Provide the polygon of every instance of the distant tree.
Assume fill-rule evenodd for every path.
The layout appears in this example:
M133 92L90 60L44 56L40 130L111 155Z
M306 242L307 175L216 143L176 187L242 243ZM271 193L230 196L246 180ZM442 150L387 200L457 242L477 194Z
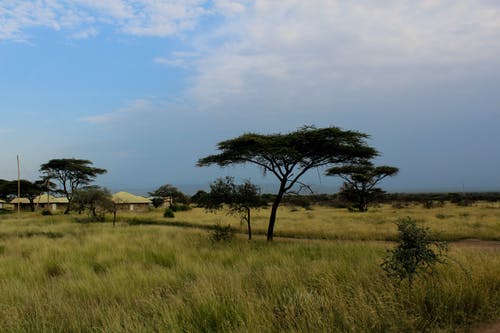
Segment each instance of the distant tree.
M344 180L345 182L340 192L341 196L351 202L355 202L355 207L361 212L365 212L369 209L367 204L383 192L380 188L375 187L380 181L387 177L393 176L397 174L399 170L398 168L389 166L375 166L369 162L365 162L361 164L340 166L328 169L326 174L329 176L338 176Z
M190 199L191 203L193 203L201 207L200 205L202 204L208 194L206 191L202 190L198 190Z
M170 197L172 200L172 202L187 203L189 203L189 197L182 192L176 187L170 184L166 184L161 186L153 192L149 192L149 195L153 197L166 199Z
M2 199L6 199L6 194L5 196L3 192L2 191L3 185L7 183L8 181L9 183L9 181L2 179L0 179L0 198Z
M30 207L31 211L35 211L35 204L34 199L43 192L43 188L40 184L36 182L32 182L28 180L20 180L21 197L27 198L30 203ZM13 180L11 181L4 181L0 183L0 196L6 198L10 198L17 197L18 193L18 180Z
M115 213L115 205L112 199L110 191L108 189L97 186L89 186L84 188L75 190L73 194L73 203L76 208L81 211L87 210L91 221L103 221L106 212L110 212Z
M264 206L268 203L262 199L260 195L260 188L247 180L242 184L238 185L234 183L234 177L226 177L215 180L210 186L210 192L203 195L200 199L198 205L212 211L222 209L224 204L228 205L230 213L241 215L240 216L241 221L247 223L248 238L250 241L252 237L251 224L251 209Z
M41 165L40 170L43 175L43 179L48 180L55 179L59 184L61 188L61 192L65 195L68 200L68 205L66 209L65 214L69 212L71 209L73 194L76 190L82 186L89 185L99 175L108 172L104 169L93 167L93 163L88 160L69 158L71 159L53 159L46 163Z
M242 164L251 163L263 169L264 173L272 173L279 181L279 189L272 205L269 221L267 236L267 241L272 241L277 211L283 196L296 185L303 185L299 180L306 172L312 169L331 166L339 164L348 164L371 158L377 155L377 151L373 148L368 146L365 141L368 135L353 131L346 131L337 127L317 128L310 126L305 126L296 131L285 134L272 134L266 135L251 133L244 134L236 138L218 143L219 154L208 156L198 160L197 166L207 166L216 164L222 167L235 164Z

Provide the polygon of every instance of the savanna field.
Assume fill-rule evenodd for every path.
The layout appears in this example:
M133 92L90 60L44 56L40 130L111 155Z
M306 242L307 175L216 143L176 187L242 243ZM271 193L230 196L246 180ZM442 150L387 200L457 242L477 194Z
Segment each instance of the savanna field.
M270 209L252 210L253 241L246 240L246 226L240 224L238 218L219 211L216 215L197 208L184 212L176 212L174 218L163 218L163 210L154 210L148 213L119 213L115 228L109 215L105 223L82 223L84 217L77 215L61 215L43 216L39 213L4 213L0 215L0 326L2 332L357 332L474 332L482 325L500 320L500 203L478 202L472 206L461 207L448 203L441 207L425 209L420 205L397 208L387 205L372 208L366 213L354 213L343 209L315 206L307 209L283 205L279 210L274 243L264 241ZM388 277L380 265L397 238L396 221L409 216L428 229L432 239L449 241L444 264L438 264L430 274L417 277L411 287ZM231 242L214 242L211 237L214 224L230 225L237 235Z

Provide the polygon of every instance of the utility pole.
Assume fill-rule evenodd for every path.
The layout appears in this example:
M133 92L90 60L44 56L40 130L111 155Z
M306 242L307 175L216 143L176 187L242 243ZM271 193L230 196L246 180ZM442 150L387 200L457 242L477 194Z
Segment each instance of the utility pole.
M18 180L18 200L17 215L19 219L20 213L20 208L21 194L20 177L20 162L19 155L17 155L17 162Z

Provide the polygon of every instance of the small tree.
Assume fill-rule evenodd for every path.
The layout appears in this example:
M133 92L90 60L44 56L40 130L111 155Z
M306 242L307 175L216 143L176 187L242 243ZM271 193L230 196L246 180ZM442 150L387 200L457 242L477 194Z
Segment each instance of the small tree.
M348 201L355 203L355 207L361 212L366 212L368 209L368 203L378 196L385 192L379 188L375 187L380 181L387 177L393 176L397 174L399 170L398 168L389 166L381 166L375 167L371 162L367 162L360 164L354 164L336 167L328 169L326 174L329 176L338 176L344 180L345 182L340 192L341 196Z
M74 191L73 199L74 205L80 210L87 210L91 221L103 221L104 219L105 212L113 212L115 215L115 206L112 200L111 194L109 190L105 188L101 188L97 186L90 186L85 188ZM113 223L113 225L115 221L115 217Z
M447 249L446 243L442 242L431 241L428 234L428 230L417 225L413 218L408 217L398 221L397 224L399 235L398 244L395 249L389 250L389 254L384 260L381 266L389 276L397 278L401 281L408 278L410 289L414 278L418 273L425 273L430 271L435 264L444 262L442 255Z
M200 197L199 206L213 211L221 209L224 204L228 204L230 213L236 214L240 215L240 220L247 223L248 237L250 241L252 237L251 224L251 209L254 208L266 205L266 202L260 197L260 188L247 180L242 185L235 185L233 177L226 177L224 178L219 178L210 185L211 191Z
M71 210L71 205L73 197L73 193L82 186L90 184L99 175L108 172L104 169L92 167L92 162L88 160L69 158L71 159L53 159L46 163L41 165L40 170L43 174L43 178L49 180L54 179L59 183L62 192L68 200L68 205L66 209L65 214Z
M219 154L208 156L198 160L197 166L208 166L214 164L224 167L229 165L250 163L262 168L264 174L271 173L279 180L279 188L272 205L268 227L267 240L272 242L277 212L279 206L284 195L296 185L300 184L299 179L309 170L341 164L348 164L369 159L377 155L377 151L366 144L365 140L369 135L353 131L345 131L337 127L317 128L310 126L305 126L291 133L265 135L253 133L244 134L239 137L218 143Z

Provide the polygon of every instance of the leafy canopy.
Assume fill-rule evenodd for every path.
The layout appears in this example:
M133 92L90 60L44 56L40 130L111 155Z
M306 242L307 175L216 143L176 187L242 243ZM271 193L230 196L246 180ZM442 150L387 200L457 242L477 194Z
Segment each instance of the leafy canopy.
M355 131L346 131L337 127L317 128L310 126L305 126L296 131L285 134L273 134L267 135L251 133L244 134L236 138L220 142L217 146L221 153L203 158L198 161L198 166L205 166L216 164L223 167L233 164L253 163L261 167L265 173L270 172L280 180L286 180L285 190L289 190L307 170L331 164L352 163L377 156L376 150L366 145L365 139L369 136Z
M71 205L72 200L73 192L81 186L90 184L99 175L108 172L104 169L98 168L92 166L93 164L91 161L82 159L68 158L70 159L53 159L46 163L41 165L40 170L44 175L44 179L56 179L61 187L62 194L63 192ZM67 212L69 211L70 205L68 205Z
M340 193L346 200L355 202L358 210L362 212L367 211L367 204L371 201L379 194L383 193L382 189L374 187L382 180L387 177L393 176L397 174L399 170L398 168L389 166L375 166L370 162L364 162L361 164L353 164L334 167L327 170L326 174L329 176L338 176L345 181Z
M447 244L443 242L432 241L426 228L417 225L412 218L408 217L398 221L397 226L399 234L398 243L397 247L389 251L388 255L384 260L381 266L389 276L399 279L399 280L408 279L410 288L415 277L420 273L427 273L432 270L435 264L444 262L443 255L447 250Z
M198 160L197 166L208 166L214 164L224 167L229 165L250 163L261 167L265 174L270 172L278 179L280 184L278 192L272 205L268 228L267 239L272 240L275 221L278 207L284 194L291 190L296 184L301 185L299 179L310 169L341 164L356 164L369 159L377 155L377 151L366 144L367 135L359 132L343 130L337 127L318 128L311 126L304 126L296 131L284 134L271 134L267 135L251 133L244 134L236 138L220 142L217 146L220 153L203 158Z
M166 184L161 186L154 191L149 193L152 197L159 198L168 198L168 197L172 198L173 203L174 202L187 203L189 202L189 198L182 192L176 187L170 184Z

